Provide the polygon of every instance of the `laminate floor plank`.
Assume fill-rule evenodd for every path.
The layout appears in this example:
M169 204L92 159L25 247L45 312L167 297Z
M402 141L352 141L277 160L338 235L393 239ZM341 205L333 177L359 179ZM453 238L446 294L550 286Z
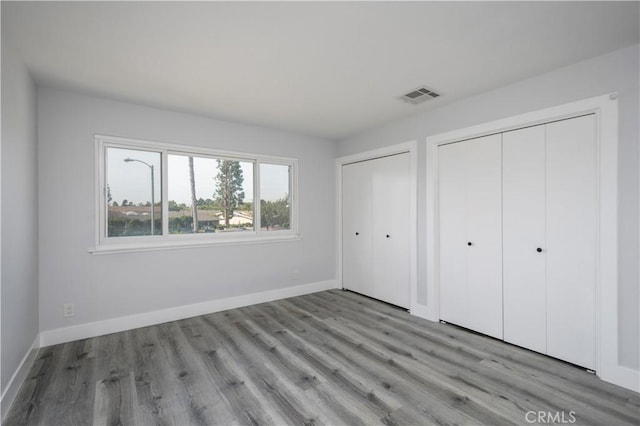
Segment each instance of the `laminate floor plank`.
M136 409L135 380L132 373L125 375L115 375L106 379L100 380L96 385L94 404L93 421L94 426L99 426L129 424L133 424L137 421L134 412Z
M329 319L349 328L373 344L386 348L395 353L402 354L407 358L425 365L428 369L430 375L438 375L442 370L448 379L466 387L465 392L489 402L491 406L503 406L504 410L520 413L524 410L540 410L551 407L561 412L560 402L566 407L579 407L582 414L601 424L609 424L621 419L631 423L634 419L632 412L605 400L587 400L580 394L560 392L549 394L547 387L507 375L496 375L494 370L481 363L476 362L468 363L465 358L455 361L455 353L450 352L444 356L434 356L433 352L408 335L404 335L383 322L372 323L355 311L345 310L342 315ZM317 299L315 304L327 310L336 305L336 300L329 304ZM402 350L403 347L415 349L412 353Z
M417 385L412 381L408 382L389 371L389 363L387 359L373 359L360 351L353 351L353 345L341 339L335 339L331 334L330 328L325 325L317 329L308 323L312 316L304 313L285 303L279 303L269 306L281 322L294 330L292 334L300 333L306 339L312 341L315 346L321 348L330 356L338 358L348 367L348 371L356 370L365 375L369 375L369 384L375 383L375 391L371 397L379 398L380 392L387 392L392 393L415 407L417 412L422 413L425 423L432 424L451 423L456 424L472 424L474 419L468 416L461 410L449 409L446 403L434 395L427 389ZM452 403L457 406L464 405L466 401L453 398Z
M523 409L528 410L533 410L541 407L532 405L528 400L525 406L497 392L497 387L491 385L486 376L468 373L458 365L442 362L432 356L424 356L418 351L407 352L400 349L408 342L404 340L393 341L389 334L382 334L389 340L387 341L370 333L364 328L342 318L329 319L337 323L336 327L343 333L361 337L372 347L379 351L387 349L394 354L398 354L402 356L397 362L406 371L413 372L413 377L420 380L421 385L426 380L436 381L451 391L470 396L474 400L488 409L497 411L507 415L515 421L520 418Z
M431 323L411 317L398 316L402 321L423 322L420 328L409 327L403 330L428 339L423 333L433 330L440 333L444 331L458 342L468 347L473 347L485 352L483 363L490 362L500 364L505 368L527 375L528 380L540 382L543 387L553 389L555 393L562 393L566 396L578 398L582 402L602 410L620 414L628 419L636 418L639 412L632 406L640 401L638 394L630 393L624 389L600 380L592 374L561 362L551 362L549 357L492 339L477 335L452 326ZM372 305L368 308L358 311L369 319L378 318L382 310L391 317L398 314L385 304L345 292L347 297L325 292L316 296L342 307L348 306L350 311L356 306ZM576 382L581 385L581 392L575 393ZM603 391L607 392L608 398L601 398ZM376 305L381 311L375 311ZM378 324L386 321L377 321Z
M322 417L319 411L309 411L314 408L313 404L308 404L302 393L290 386L270 369L266 365L268 358L265 354L253 351L249 342L242 338L232 324L220 314L212 314L202 317L203 321L209 325L209 332L215 336L220 343L224 345L247 372L249 377L263 395L267 397L289 423L310 425L315 424L323 424ZM226 311L225 315L228 317L234 313Z
M317 376L302 364L297 363L288 356L286 351L261 333L256 331L248 324L244 321L240 322L235 322L234 324L238 330L246 339L252 343L255 349L265 354L271 364L281 372L287 378L303 390L309 389L318 385L319 383Z
M176 322L157 325L159 341L163 352L164 358L168 364L163 370L169 372L175 386L173 390L173 397L184 409L189 425L208 425L217 422L221 424L230 424L236 420L235 416L228 407L219 392L211 391L210 382L203 372L207 371L204 361L196 354L188 343L181 328Z
M285 346L293 349L301 361L306 363L317 371L323 382L331 389L331 393L339 395L341 400L349 402L346 406L334 407L338 410L346 412L348 407L353 408L359 416L368 420L377 419L388 414L396 408L402 405L396 401L390 401L385 398L381 398L369 387L344 369L344 365L340 364L304 343L301 339L293 336L291 332L283 332L277 331L273 336ZM255 327L268 327L269 319L263 316L263 321L255 324ZM326 396L322 394L320 398L334 400L333 396L330 394Z
M46 395L52 386L52 382L57 371L61 370L62 358L64 345L57 345L43 348L39 351L32 367L14 402L3 423L14 425L37 425L41 424L45 421L43 415L47 407L54 406L54 403L49 402Z
M425 357L415 350L411 357L399 363L405 363L407 368L414 372L415 376L426 380L426 377L437 378L442 383L450 382L456 387L455 391L468 395L484 407L497 411L517 423L522 412L549 409L562 412L564 407L573 407L598 424L611 424L623 417L619 415L610 416L605 412L597 409L574 398L556 394L552 395L542 387L538 386L534 383L512 378L507 383L503 380L493 381L493 371L480 365L475 365L477 374L468 369L461 369L445 362L439 362L435 357ZM366 331L357 327L353 327L352 331L381 350L385 345ZM345 319L334 319L342 323L337 327L346 333L350 332L348 324L344 324Z
M91 417L93 406L91 398L94 392L94 382L90 379L93 359L88 357L85 348L88 340L80 340L53 349L60 352L58 367L54 371L48 386L43 395L43 409L42 417L39 422L32 423L46 425L50 422L55 424L76 425L82 425L84 418ZM56 405L62 409L55 409Z
M361 417L366 418L373 416L375 421L368 421L367 424L377 423L383 418L393 418L393 414L403 405L396 393L399 386L394 386L384 381L379 384L384 375L383 371L372 368L367 369L357 360L343 354L335 348L323 343L308 346L305 342L314 340L313 333L302 329L300 336L290 330L276 331L276 337L289 347L293 347L310 365L314 365L333 386L334 392L342 392L347 401L352 401L354 405L359 406L358 412ZM428 412L421 413L412 406L405 411L410 412L413 416L408 424L435 424L440 423ZM419 398L419 392L416 388L404 395L404 401L410 400L418 404L423 401L414 398ZM269 316L261 315L264 320L259 323L262 328L272 320ZM280 317L278 321L285 321ZM457 415L450 418L460 417Z
M318 293L314 295L336 303L348 303L351 309L358 309L381 321L387 321L391 324L409 330L418 335L424 333L433 335L443 339L448 339L454 344L466 349L472 348L478 354L494 362L505 364L506 367L529 373L531 379L535 380L541 377L545 379L555 379L557 383L566 382L570 388L575 389L575 385L579 385L585 395L591 394L601 401L602 392L606 392L608 396L607 400L615 402L618 407L624 406L628 401L632 404L640 404L640 395L609 383L601 381L594 375L560 361L555 362L549 357L491 338L474 333L451 325L434 323L409 315L384 303L347 291L331 290L326 292Z
M245 320L244 310L238 310L238 317L233 318L233 323L249 341L253 342L256 350L261 351L267 355L269 365L277 372L284 375L290 375L290 381L305 391L306 396L322 408L322 412L329 424L351 424L357 416L348 407L336 400L332 393L327 391L325 387L318 387L319 381L314 371L308 368L304 362L297 362L295 356L283 345L261 332L258 327Z
M598 413L590 417L599 424L607 424L621 420L633 424L638 422L639 410L633 407L634 401L639 400L637 394L600 380L592 374L563 362L554 360L542 355L452 326L428 323L418 329L417 325L409 326L406 330L423 337L424 331L435 327L440 334L443 330L459 343L485 351L486 359L482 360L482 364L490 364L495 368L502 368L513 373L507 374L493 374L488 377L504 385L504 378L522 377L526 380L520 385L531 398L530 390L538 383L541 395L546 395L546 406L551 406L560 399L564 399L567 406L580 407L587 411L594 410ZM326 292L316 296L338 306L345 312L351 310L356 306L373 305L358 313L367 313L369 322L376 318L378 324L387 322L380 320L380 312L384 311L385 318L394 321L395 317L404 322L416 323L423 320L412 318L405 318L398 314L398 310L383 303L346 292L349 297L344 297ZM581 392L576 392L575 380L582 385ZM607 391L608 398L602 398L603 391Z
M335 389L341 390L357 399L366 406L367 410L382 416L400 407L402 403L394 398L380 397L370 385L366 384L367 380L355 375L355 371L348 367L354 363L351 358L344 356L340 359L337 352L325 352L328 347L325 343L315 339L314 333L305 329L299 329L299 333L294 332L290 326L288 329L276 330L272 336L280 341L283 345L293 349L300 358L319 372L325 380L331 382ZM280 324L287 320L275 310L271 310L262 316L262 321L255 323L265 330L271 322ZM266 310L274 307L261 306ZM295 320L287 324L294 325Z
M139 422L136 384L134 375L131 367L133 356L133 351L130 339L130 333L124 332L109 335L95 341L94 353L105 360L94 368L94 374L91 380L94 384L93 419L94 425L115 425Z
M176 372L166 370L168 364L164 358L156 327L147 327L129 331L133 345L133 353L132 368L135 379L139 416L143 424L170 425L188 424L188 418L184 409L173 396L176 385L171 378Z
M376 332L379 336L378 340L391 351L406 357L415 357L408 349L427 351L430 356L439 357L462 368L469 363L473 365L479 364L485 358L484 354L473 351L469 351L449 341L420 331L413 333L386 321L381 320L376 316L346 308L341 310L336 302L325 302L320 298L310 299L315 305L322 306L328 310L332 308L340 310L340 315L332 318L334 320L349 320L354 324L362 326L367 331ZM401 344L393 345L388 341L397 335ZM294 299L291 303L306 303L302 300Z
M243 373L243 369L237 364L231 354L211 338L207 330L208 328L199 318L192 318L184 321L181 327L189 343L197 354L201 356L206 365L206 372L229 407L236 417L235 421L240 424L267 425L284 424L284 419L269 410L265 400L261 399L257 388L252 388L249 378Z
M539 412L563 417L581 425L640 425L640 395L603 381L575 366L451 325L425 321L387 304L348 291L332 290L185 319L40 349L29 373L2 425L41 425L45 426L106 425L268 425L428 425L435 424L490 425L526 424Z
M314 328L320 328L324 326L323 331L336 341L342 343L356 353L373 362L391 369L397 376L406 381L412 382L422 388L427 389L428 393L435 396L443 405L459 410L470 417L487 424L512 424L509 420L501 414L497 413L478 401L471 394L465 394L455 387L453 382L448 383L441 380L434 374L429 379L425 375L421 375L419 370L413 369L407 366L401 357L396 357L396 353L389 353L367 342L355 333L351 333L334 323L327 327L329 321L322 322L311 316L306 316L305 321ZM295 306L296 301L286 301L284 302Z

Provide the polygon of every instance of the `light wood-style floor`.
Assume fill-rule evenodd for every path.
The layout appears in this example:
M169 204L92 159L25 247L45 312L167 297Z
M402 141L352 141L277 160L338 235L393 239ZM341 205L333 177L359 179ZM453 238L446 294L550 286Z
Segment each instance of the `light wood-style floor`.
M320 425L529 424L528 420L539 420L538 413L578 424L616 425L640 423L640 395L604 382L593 375L565 363L451 326L420 320L403 311L353 293L333 290L45 348L41 351L4 424L9 425L254 425Z

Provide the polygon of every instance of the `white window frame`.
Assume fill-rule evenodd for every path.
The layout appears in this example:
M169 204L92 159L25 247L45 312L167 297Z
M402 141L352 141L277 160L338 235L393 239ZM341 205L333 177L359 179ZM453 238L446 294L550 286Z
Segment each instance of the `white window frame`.
M216 245L230 245L264 243L288 241L301 239L298 229L298 160L294 158L261 155L152 141L102 135L95 135L95 247L89 250L93 254L158 250L197 247ZM168 155L185 155L237 161L250 162L254 164L253 183L254 227L253 231L221 233L169 234L168 215ZM116 148L151 151L161 153L162 235L107 237L107 210L106 189L107 185L106 166L108 148ZM290 229L284 230L260 230L260 168L261 164L290 166L289 183Z

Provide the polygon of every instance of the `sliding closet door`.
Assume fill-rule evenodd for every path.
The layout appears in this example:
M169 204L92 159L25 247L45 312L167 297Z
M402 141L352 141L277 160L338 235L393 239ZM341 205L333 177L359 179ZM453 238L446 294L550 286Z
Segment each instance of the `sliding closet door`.
M501 187L501 135L491 135L471 140L439 147L439 185L440 309L441 319L502 339L502 248Z
M503 133L503 283L504 315L504 340L546 354L546 247L545 156L545 125L532 127Z
M342 194L343 251L343 288L373 297L372 246L372 194L371 161L343 165Z
M546 124L547 179L546 183L547 201L547 354L595 370L596 288L596 233L597 227L596 204L596 164L595 115L582 117Z
M374 297L405 308L410 308L410 173L410 158L409 153L404 153L372 160L373 196L373 263Z

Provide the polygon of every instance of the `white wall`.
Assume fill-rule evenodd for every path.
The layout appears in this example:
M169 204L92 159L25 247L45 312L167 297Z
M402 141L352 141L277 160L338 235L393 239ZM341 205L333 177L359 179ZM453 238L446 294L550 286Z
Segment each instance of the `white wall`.
M336 143L276 130L234 123L103 99L59 90L38 88L40 216L40 327L42 331L201 302L334 279L334 187L333 164L336 153ZM92 255L87 251L95 244L94 167L94 133L278 156L299 158L299 210L301 241L235 246L221 246L120 254ZM62 318L63 303L75 303L76 313L73 318ZM300 270L300 278L292 281L292 269Z
M1 57L2 62L1 85L2 99L1 208L2 223L1 236L1 265L1 386L3 395L7 390L7 386L38 335L38 214L36 107L36 89L26 69L3 37ZM3 398L3 413L5 403Z
M425 137L445 132L616 91L619 93L619 264L619 350L620 364L638 370L640 366L640 315L639 310L640 296L638 263L639 257L639 128L639 46L637 45L541 75L518 83L457 102L399 121L391 123L341 141L338 146L338 155L343 156L411 140L419 140L418 203L419 268L418 273L419 303L426 303L426 260L425 221L426 213L425 178L426 174L425 151Z

